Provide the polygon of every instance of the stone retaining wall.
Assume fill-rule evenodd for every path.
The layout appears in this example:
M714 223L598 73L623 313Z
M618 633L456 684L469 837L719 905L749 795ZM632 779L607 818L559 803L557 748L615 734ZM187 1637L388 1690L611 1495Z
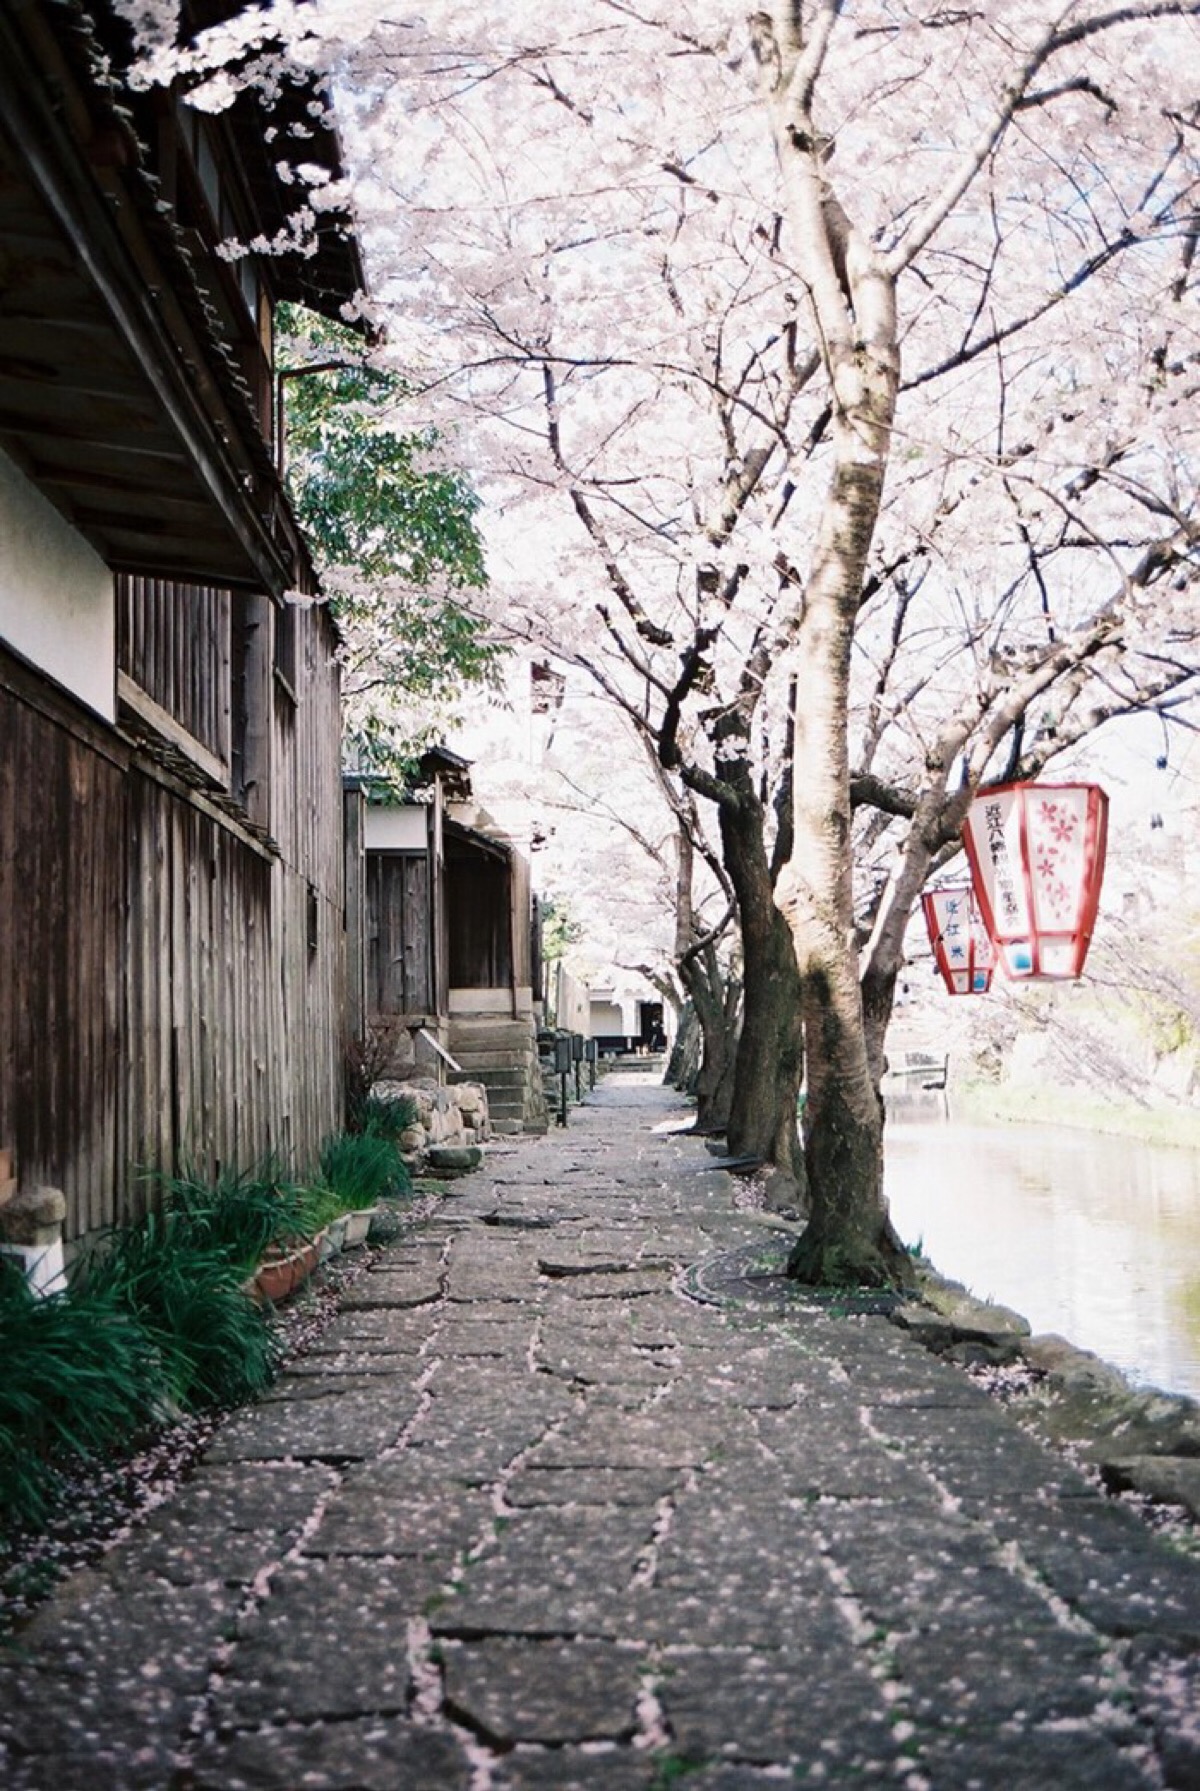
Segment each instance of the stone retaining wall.
M935 1353L945 1355L968 1369L999 1369L1005 1402L1020 1421L1051 1445L1067 1448L1081 1463L1094 1469L1110 1492L1133 1491L1154 1502L1177 1505L1200 1521L1200 1403L1188 1396L1135 1387L1110 1363L1054 1334L1034 1336L1026 1319L1004 1307L978 1299L922 1262L917 1269L922 1303L898 1307L890 1317ZM1005 1369L1024 1371L1013 1379L1003 1386Z
M435 1147L465 1148L484 1143L491 1137L487 1092L481 1083L465 1082L444 1087L431 1077L415 1077L401 1081L391 1079L374 1083L373 1094L389 1098L405 1098L413 1102L417 1110L416 1120L400 1137L400 1148L409 1165L418 1164L428 1149Z

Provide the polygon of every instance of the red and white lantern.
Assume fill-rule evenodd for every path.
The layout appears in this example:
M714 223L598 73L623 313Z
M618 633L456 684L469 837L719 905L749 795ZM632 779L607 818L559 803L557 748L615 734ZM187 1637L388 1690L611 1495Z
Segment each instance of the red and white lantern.
M931 946L936 964L948 991L955 995L986 993L991 983L995 958L992 943L984 926L970 885L938 887L923 894L922 903Z
M1077 978L1081 973L1094 928L1103 877L1107 829L1107 795L1097 786L1085 784L1050 785L1012 784L989 789L975 798L963 829L980 914L1007 976L1017 980Z

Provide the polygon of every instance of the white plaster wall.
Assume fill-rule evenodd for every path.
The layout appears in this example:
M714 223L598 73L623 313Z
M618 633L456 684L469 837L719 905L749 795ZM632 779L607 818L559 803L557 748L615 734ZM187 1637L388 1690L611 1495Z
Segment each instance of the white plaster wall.
M116 615L114 577L90 544L61 516L11 460L0 451L0 638L109 722L116 718Z
M376 807L368 804L365 813L364 841L367 849L421 851L425 849L427 838L427 808L422 805L387 807Z
M620 1005L610 1001L600 1001L593 997L590 1004L590 1037L628 1035L629 1029L626 1023L626 1017Z

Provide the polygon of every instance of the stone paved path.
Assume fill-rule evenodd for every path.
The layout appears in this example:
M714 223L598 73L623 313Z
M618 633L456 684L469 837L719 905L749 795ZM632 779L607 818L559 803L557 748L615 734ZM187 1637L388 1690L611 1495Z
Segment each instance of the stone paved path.
M358 1788L364 1791L754 1791L776 1785L1059 1791L1200 1785L1197 1712L1186 1708L1200 1646L1200 1570L1021 1433L967 1378L882 1320L799 1309L784 1318L695 1304L677 1290L680 1267L761 1236L764 1219L734 1210L729 1183L695 1140L654 1132L676 1098L631 1076L608 1080L562 1135L493 1146L483 1172L456 1185L434 1218L377 1261L318 1346L259 1407L233 1417L178 1498L38 1616L22 1636L24 1658L0 1669L0 1781L12 1791Z

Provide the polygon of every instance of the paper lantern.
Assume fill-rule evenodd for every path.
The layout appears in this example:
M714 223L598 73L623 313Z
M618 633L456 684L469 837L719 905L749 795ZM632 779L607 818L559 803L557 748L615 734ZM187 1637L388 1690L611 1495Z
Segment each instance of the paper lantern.
M964 841L971 866L976 901L999 960L1008 976L1018 980L1076 978L1081 974L1096 919L1104 867L1107 827L1107 796L1097 785L1009 784L988 790L974 799L964 827Z
M990 986L995 959L992 944L982 920L970 885L942 887L925 892L922 901L930 942L938 969L949 992L956 995L985 993Z

